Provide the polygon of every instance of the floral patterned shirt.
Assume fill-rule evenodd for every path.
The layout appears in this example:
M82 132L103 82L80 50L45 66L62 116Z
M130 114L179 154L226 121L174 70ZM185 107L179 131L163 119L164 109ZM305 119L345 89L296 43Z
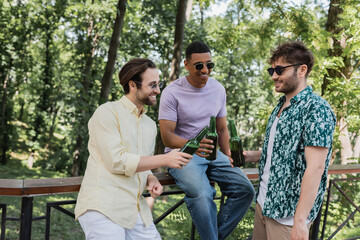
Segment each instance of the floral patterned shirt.
M302 179L306 168L305 151L305 146L318 146L325 147L329 149L326 159L325 169L323 173L315 202L310 212L309 220L313 221L316 217L321 205L326 188L327 178L327 174L332 148L333 135L336 121L336 118L329 104L322 98L312 92L312 88L309 86L302 91L290 100L290 105L284 108L279 120L276 130L269 177L268 188L263 209L263 215L272 218L282 218L294 216L297 204L299 199ZM283 95L279 100L279 102L271 114L267 125L264 143L259 164L259 182L261 180L266 160L268 141L271 127L279 111L287 98Z

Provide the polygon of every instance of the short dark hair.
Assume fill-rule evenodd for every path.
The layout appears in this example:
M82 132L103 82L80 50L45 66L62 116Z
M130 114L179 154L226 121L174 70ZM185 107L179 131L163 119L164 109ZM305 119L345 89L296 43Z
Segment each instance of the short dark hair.
M187 47L186 52L186 58L187 60L191 59L191 55L194 53L207 53L207 52L211 53L210 49L205 43L198 41L194 41L196 42L193 42Z
M291 64L295 64L299 63L302 64L306 64L308 69L307 70L306 77L309 77L308 76L311 71L314 64L314 57L312 53L302 42L298 41L296 41L292 42L284 43L280 45L272 52L272 57L269 59L269 63L272 64L279 59L282 58L287 62Z
M147 70L148 68L152 68L152 69L156 68L156 65L151 60L143 58L137 58L131 60L125 64L122 68L119 73L119 77L120 83L123 87L125 94L129 94L129 81L131 80L135 81L136 84L138 88L141 88L141 84L137 83L138 82L142 82L141 74Z

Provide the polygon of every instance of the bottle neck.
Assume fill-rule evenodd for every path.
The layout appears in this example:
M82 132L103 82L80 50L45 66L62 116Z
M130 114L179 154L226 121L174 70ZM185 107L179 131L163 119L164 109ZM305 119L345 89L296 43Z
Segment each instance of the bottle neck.
M215 117L211 117L210 122L210 127L209 132L214 133L216 133L216 118Z
M233 137L237 137L237 133L236 129L235 124L233 121L230 121L230 137L233 138Z
M209 127L207 126L205 126L195 138L196 141L199 142L203 139L209 130Z

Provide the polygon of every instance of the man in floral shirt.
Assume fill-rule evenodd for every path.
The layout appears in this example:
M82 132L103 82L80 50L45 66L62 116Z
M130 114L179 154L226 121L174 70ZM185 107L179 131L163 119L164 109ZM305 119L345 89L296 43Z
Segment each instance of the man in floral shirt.
M313 67L314 57L304 44L300 42L293 42L280 45L274 52L270 60L272 67L268 71L275 85L275 91L284 93L269 118L262 151L245 151L246 161L259 162L259 187L256 198L256 205L253 240L308 239L309 228L319 212L325 191L327 179L327 174L332 148L333 134L336 122L336 118L330 106L324 99L312 92L312 88L307 85L307 78Z

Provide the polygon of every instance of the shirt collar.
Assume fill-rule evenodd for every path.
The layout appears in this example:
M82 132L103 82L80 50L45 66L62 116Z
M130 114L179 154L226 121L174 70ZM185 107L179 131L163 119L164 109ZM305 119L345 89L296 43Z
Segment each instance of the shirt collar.
M124 96L121 97L120 101L125 107L125 108L129 110L129 112L136 114L138 117L139 115L139 110L133 102L124 95ZM146 113L147 111L145 107L144 109L140 116Z
M293 103L298 102L305 98L308 94L312 92L313 88L311 86L307 86L307 87L295 96L290 100L290 103ZM286 96L284 95L279 98L279 102L285 102L286 98Z

